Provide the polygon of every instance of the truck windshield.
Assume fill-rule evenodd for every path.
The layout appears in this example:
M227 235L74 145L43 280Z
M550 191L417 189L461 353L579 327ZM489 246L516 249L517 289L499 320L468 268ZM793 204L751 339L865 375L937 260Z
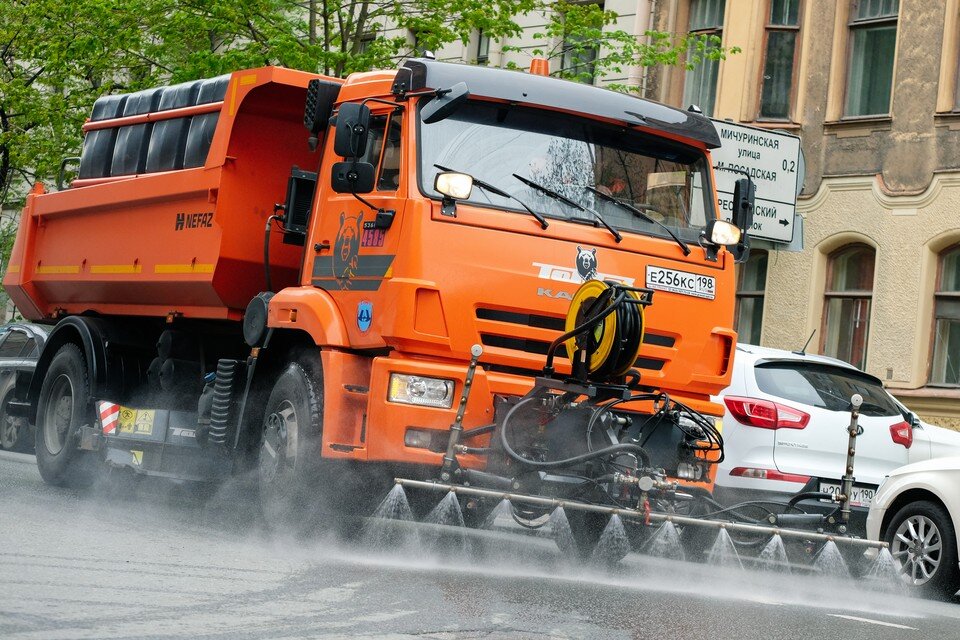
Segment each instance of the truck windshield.
M666 231L588 190L588 186L633 205L689 240L695 241L706 220L715 216L705 155L698 150L630 129L566 116L553 112L489 103L469 102L444 121L420 126L420 179L422 192L440 199L432 187L437 165L457 168L510 193L547 217L562 219L580 219L593 223L593 217L547 196L515 179L513 173L540 184L600 214L612 225L626 231L665 236ZM476 188L468 201L479 205L519 211L516 201Z

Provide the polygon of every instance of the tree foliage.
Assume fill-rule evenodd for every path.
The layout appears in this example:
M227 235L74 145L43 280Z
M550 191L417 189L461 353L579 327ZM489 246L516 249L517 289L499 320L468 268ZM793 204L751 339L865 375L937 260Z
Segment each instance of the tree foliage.
M517 36L522 30L518 20L534 11L547 17L546 27L534 36L541 45L536 53L574 61L558 71L558 76L587 79L618 72L629 65L696 64L702 59L723 57L726 52L715 41L655 32L646 33L648 41L612 27L618 16L598 5L558 0L201 0L6 0L0 4L0 204L6 212L17 210L33 181L54 182L62 157L78 155L82 140L81 126L97 96L222 74L239 69L272 64L341 76L357 71L394 66L414 43L418 49L436 50L456 41L466 44L478 29L495 41ZM0 221L0 257L5 265L14 230L10 220ZM577 64L598 51L589 64Z
M602 4L585 3L568 0L557 0L550 4L551 11L544 13L547 19L544 27L532 36L539 44L529 53L558 61L556 76L586 82L612 75L621 75L630 67L683 66L690 71L707 60L716 61L741 50L737 47L723 48L720 37L709 34L673 33L647 30L641 38L631 32L616 27L619 17L616 12L604 9ZM639 87L611 82L609 88L624 91L638 91ZM505 50L519 52L520 48L508 45Z

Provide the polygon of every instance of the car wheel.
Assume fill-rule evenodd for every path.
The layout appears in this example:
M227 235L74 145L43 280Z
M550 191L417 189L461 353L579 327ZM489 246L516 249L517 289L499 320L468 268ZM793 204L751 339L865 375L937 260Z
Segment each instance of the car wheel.
M906 584L921 591L928 596L950 600L960 587L960 570L957 563L957 540L954 526L949 515L940 505L927 501L918 501L906 505L895 513L886 530L885 539L890 545L890 550L899 568L901 577Z
M94 423L94 417L90 400L87 367L83 354L77 345L69 343L62 346L54 356L44 377L39 396L37 417L36 454L39 472L46 483L60 486L86 484L90 481L90 469L85 467L86 457L78 448L81 425Z
M12 386L2 392L2 397L0 397L0 448L7 450L11 450L17 445L19 426L16 419L8 415L6 408L8 403L13 396L13 389Z

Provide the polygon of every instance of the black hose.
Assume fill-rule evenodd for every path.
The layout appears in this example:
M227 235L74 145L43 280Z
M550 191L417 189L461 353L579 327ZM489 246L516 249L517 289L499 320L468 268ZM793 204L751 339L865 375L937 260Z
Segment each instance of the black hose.
M482 435L493 432L496 428L496 424L490 424L474 428L464 430L461 434L460 439L462 440Z
M636 453L640 458L644 468L649 468L651 463L648 453L640 446L628 443L622 443L591 452L568 458L554 461L541 462L528 459L515 452L510 445L507 438L507 428L510 421L516 411L529 402L538 398L530 397L517 403L505 416L500 431L500 439L505 452L516 461L541 469L556 469L619 453Z
M264 246L264 255L265 283L266 287L265 291L269 292L273 292L271 277L269 252L271 225L274 220L282 220L281 216L274 214L267 218L265 227Z
M822 492L803 492L793 495L787 503L788 507L795 507L796 504L802 501L810 499L826 499L833 500L833 494Z

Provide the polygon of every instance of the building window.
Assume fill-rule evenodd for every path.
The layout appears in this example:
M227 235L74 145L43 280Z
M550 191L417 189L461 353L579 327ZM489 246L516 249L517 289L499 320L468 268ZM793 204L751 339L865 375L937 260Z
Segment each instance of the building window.
M753 251L747 261L738 266L738 282L736 316L736 327L739 342L756 345L760 345L765 288L767 272L768 255L766 251Z
M769 21L766 30L765 53L759 114L760 119L788 120L793 97L794 73L799 27L799 16L800 0L771 0Z
M478 41L476 59L477 64L486 64L489 58L490 42L490 37L482 32L484 31L481 29L478 35Z
M703 59L699 62L695 68L686 72L683 101L683 105L697 104L705 115L712 116L716 98L719 61ZM704 43L703 38L714 36L721 38L725 7L725 0L691 0L690 6L689 35L700 37L691 43L691 50ZM708 42L707 47L711 46Z
M822 353L846 361L861 369L865 366L874 276L875 252L870 246L858 244L844 247L829 257L823 326Z
M850 116L884 115L889 113L894 61L899 0L854 0L852 10L853 19L849 23L851 44L845 115Z
M956 245L941 254L940 267L935 300L935 328L934 345L930 384L960 386L960 245Z

